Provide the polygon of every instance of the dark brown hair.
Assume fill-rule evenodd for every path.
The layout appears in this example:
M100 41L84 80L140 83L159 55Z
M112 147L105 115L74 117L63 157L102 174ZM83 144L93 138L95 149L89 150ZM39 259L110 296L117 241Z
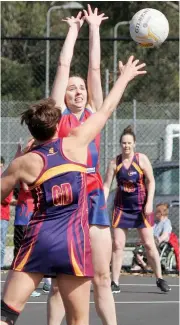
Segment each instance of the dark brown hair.
M120 137L119 143L120 142L121 144L122 138L125 134L126 135L131 135L133 138L134 142L136 142L136 137L134 132L131 126L132 125L130 125L126 127L123 131Z
M27 110L22 113L21 118L21 124L25 123L27 125L30 132L35 139L39 141L46 141L52 138L54 135L56 131L56 126L59 121L61 117L61 112L60 108L56 106L56 104L55 100L50 97L42 100L30 106Z
M163 216L168 216L169 212L169 205L170 204L166 203L161 202L163 203L159 203L156 205L156 209L160 207L161 207L162 212L161 210L161 212Z

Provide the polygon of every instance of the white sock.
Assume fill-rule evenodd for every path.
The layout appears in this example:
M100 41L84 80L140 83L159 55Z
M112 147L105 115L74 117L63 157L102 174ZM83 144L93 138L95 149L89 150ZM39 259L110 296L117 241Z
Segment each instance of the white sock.
M49 285L51 285L51 278L44 278L44 284Z

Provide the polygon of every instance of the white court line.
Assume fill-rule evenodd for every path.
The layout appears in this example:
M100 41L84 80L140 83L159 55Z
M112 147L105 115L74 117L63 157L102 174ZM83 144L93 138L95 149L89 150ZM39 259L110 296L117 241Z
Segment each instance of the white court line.
M126 284L120 283L120 286L146 286L149 287L147 286L153 287L151 286L156 287L156 284ZM180 284L177 285L169 284L169 286L179 287L180 285Z
M120 286L147 286L148 288L148 286L152 287L156 287L156 284L126 284L120 283ZM175 285L177 284L169 284L170 287L179 287L180 285L180 284ZM5 283L5 280L1 280L0 282L3 283ZM42 284L45 282L40 282L40 284Z
M115 304L176 304L178 303L179 305L179 301L129 301L131 302L127 301L128 302L124 301L115 301ZM40 302L34 301L36 302L29 301L31 302L27 302L27 304L47 304L47 302ZM94 302L90 302L90 304L94 304Z

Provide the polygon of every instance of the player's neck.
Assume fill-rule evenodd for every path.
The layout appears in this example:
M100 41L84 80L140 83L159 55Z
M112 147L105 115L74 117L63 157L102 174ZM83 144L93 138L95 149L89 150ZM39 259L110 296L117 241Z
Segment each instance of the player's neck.
M128 160L132 160L133 156L134 156L134 152L127 154L126 153L122 153L122 159L125 160L125 159Z
M78 112L73 113L75 112L72 113L76 116L76 117L79 121L80 120L82 113L82 111Z
M45 142L50 142L56 139L58 139L58 135L56 131L55 135L47 140L42 141L36 140L35 143L37 145L41 145L47 143Z
M78 120L80 119L82 114L84 111L84 106L82 107L78 107L74 106L70 108L69 109L73 115L75 115Z

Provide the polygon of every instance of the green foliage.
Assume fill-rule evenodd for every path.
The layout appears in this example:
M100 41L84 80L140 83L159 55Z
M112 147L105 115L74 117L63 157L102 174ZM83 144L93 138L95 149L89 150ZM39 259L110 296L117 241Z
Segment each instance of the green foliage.
M28 92L28 98L29 100L33 100L37 95L38 97L38 89L34 88L33 85L33 77L32 73L31 66L30 64L19 64L19 62L10 60L7 58L2 58L2 63L1 61L2 69L1 67L2 75L2 83L1 92L2 100L23 100L27 97L26 96Z
M158 49L143 49L139 47L132 41L117 41L117 54L118 60L125 62L132 53L141 60L147 62L147 76L138 78L129 85L123 99L130 102L134 99L140 101L149 103L154 102L172 102L178 101L178 89L179 85L178 64L178 57L179 53L178 42L166 42ZM2 40L2 100L22 100L33 101L44 97L46 60L46 41L34 40ZM53 2L47 1L3 1L1 6L2 8L2 36L9 36L27 37L34 36L41 37L46 36L46 17L48 9L53 6L62 6L66 1L59 1ZM114 26L120 21L129 21L138 10L149 7L161 10L166 16L169 21L170 27L170 36L177 37L179 29L178 22L178 12L166 2L156 1L114 1L110 2L102 1L91 1L92 8L99 7L99 12L103 12L110 17L107 21L103 22L100 31L102 37L113 37ZM71 68L71 72L81 74L86 79L88 63L88 41L82 41L78 40L76 44ZM78 11L74 9L60 9L52 11L50 23L50 35L65 37L67 32L67 24L62 22L62 18L73 15L76 15ZM109 88L111 88L114 78L113 66L114 50L114 42L113 41L101 41L102 55L101 65L103 88L105 90L105 69L109 69L110 73ZM59 53L63 43L62 41L50 41L50 88L54 79ZM118 36L129 36L128 25L119 27ZM88 26L84 25L78 38L88 37ZM86 2L80 1L85 8Z

